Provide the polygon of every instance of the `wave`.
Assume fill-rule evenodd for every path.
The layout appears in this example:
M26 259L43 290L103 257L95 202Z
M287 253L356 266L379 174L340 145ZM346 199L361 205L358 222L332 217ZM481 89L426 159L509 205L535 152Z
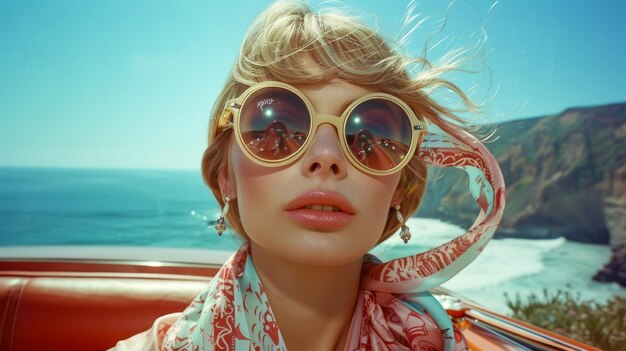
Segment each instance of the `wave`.
M560 236L554 239L495 239L491 241L480 256L466 268L447 282L443 286L469 299L501 313L508 313L504 295L525 297L531 294L541 295L543 290L566 290L581 298L601 302L616 294L626 297L626 290L615 283L609 284L595 282L591 278L610 258L610 246L571 242ZM414 236L406 246L397 234L371 251L384 261L428 250L466 232L463 228L433 219L412 218L406 222Z

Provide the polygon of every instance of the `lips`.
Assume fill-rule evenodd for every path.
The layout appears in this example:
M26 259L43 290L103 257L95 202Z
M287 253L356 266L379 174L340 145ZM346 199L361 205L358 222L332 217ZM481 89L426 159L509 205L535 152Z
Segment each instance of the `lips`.
M340 194L333 192L315 190L302 194L293 200L286 206L285 210L290 218L303 226L318 229L334 229L342 227L350 223L356 212L354 208L347 199Z

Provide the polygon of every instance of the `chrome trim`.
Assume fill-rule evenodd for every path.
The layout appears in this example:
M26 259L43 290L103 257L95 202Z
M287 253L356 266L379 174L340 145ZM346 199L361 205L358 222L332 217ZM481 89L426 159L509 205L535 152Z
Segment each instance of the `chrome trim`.
M97 261L108 262L160 262L167 264L213 265L221 266L237 249L227 251L223 250L197 249L153 247L109 246L50 246L22 246L0 247L0 260L20 260L83 261L93 262Z
M0 257L0 263L5 262L34 263L64 263L87 264L116 265L126 265L152 267L168 267L193 268L218 269L222 266L219 264L205 263L207 264L197 263L180 262L170 261L157 261L125 260L120 260L114 259L110 260L102 259L93 260L87 259L48 258L14 258Z

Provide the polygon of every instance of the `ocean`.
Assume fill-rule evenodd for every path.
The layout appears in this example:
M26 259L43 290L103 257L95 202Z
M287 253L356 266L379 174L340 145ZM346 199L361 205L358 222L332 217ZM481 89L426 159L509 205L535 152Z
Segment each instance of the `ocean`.
M199 171L67 169L41 168L0 168L0 247L61 245L86 246L185 248L234 251L242 242L230 232L219 238L212 227L221 210L210 191L203 183ZM614 294L626 296L626 290L615 284L596 283L590 279L610 258L609 246L578 243L558 238L548 240L504 239L492 240L485 250L470 266L446 283L443 286L497 311L508 313L503 294L526 296L531 293L542 294L542 289L570 291L584 299L591 299L602 302ZM414 236L407 246L396 235L373 249L372 253L385 260L424 251L463 233L462 228L435 219L412 218L407 222Z
M218 240L211 226L219 215L219 208L211 192L203 183L199 171L70 169L0 168L0 246L40 245L114 245L193 248L234 249L238 244L236 240Z

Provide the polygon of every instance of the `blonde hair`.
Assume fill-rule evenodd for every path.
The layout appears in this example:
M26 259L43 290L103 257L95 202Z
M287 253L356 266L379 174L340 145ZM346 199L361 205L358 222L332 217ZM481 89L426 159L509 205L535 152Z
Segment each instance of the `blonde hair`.
M382 36L353 18L333 13L314 13L307 4L297 1L278 1L259 15L250 27L241 47L239 55L222 91L214 105L211 115L209 143L202 160L203 179L213 192L221 206L225 204L218 182L219 172L227 172L231 178L233 173L228 165L228 152L233 128L227 129L219 126L218 122L227 100L238 97L248 86L261 81L272 80L301 85L322 84L336 78L370 89L394 95L406 102L416 114L435 124L445 131L454 135L459 127L450 121L463 122L451 110L439 104L429 97L427 93L436 88L444 88L455 92L470 110L474 105L457 86L440 76L454 67L440 68L434 67L424 58L412 58L394 51ZM416 153L402 172L398 187L405 190L400 211L406 219L418 208L425 190L427 175L426 164ZM232 228L247 240L247 236L241 224L236 200L231 202L227 219ZM385 227L379 242L383 241L396 231L401 225L395 217L395 210L390 208ZM408 70L414 64L420 64L426 71L414 77L409 77Z

